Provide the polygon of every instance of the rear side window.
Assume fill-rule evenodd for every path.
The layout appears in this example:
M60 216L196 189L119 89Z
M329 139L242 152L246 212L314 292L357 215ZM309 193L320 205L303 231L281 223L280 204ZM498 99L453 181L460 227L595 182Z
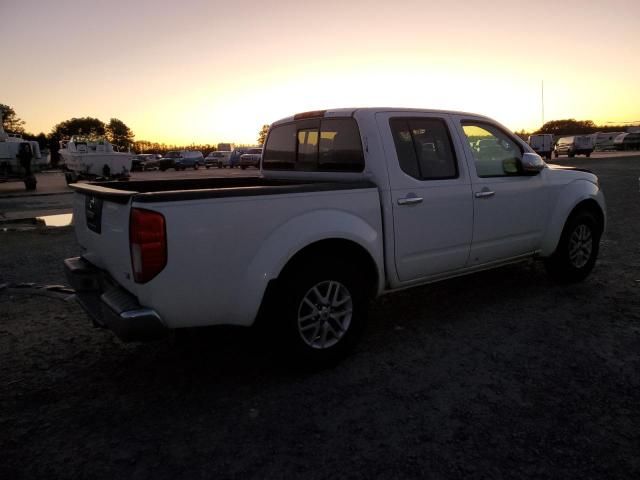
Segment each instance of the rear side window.
M436 118L391 118L390 125L400 166L406 174L420 180L452 179L458 177L457 162L447 127L444 120Z
M360 172L364 169L364 157L358 128L354 118L323 118L316 122L304 122L281 125L272 128L268 137L263 157L263 170L329 171Z

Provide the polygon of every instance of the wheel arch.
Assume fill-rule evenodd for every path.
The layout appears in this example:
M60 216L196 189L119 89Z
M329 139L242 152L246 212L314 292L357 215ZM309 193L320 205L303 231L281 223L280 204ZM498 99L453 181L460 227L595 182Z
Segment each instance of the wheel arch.
M549 221L549 225L541 243L541 256L546 257L550 256L555 252L566 224L577 212L586 210L592 213L596 219L602 234L606 228L606 214L604 198L597 186L589 182L583 181L571 183L572 188L568 189L563 197L559 200Z
M253 292L249 296L245 295L244 302L250 304L247 309L257 313L263 303L267 302L271 292L276 288L283 274L309 256L326 256L339 254L349 262L352 258L362 263L367 271L367 277L372 279L374 295L380 292L384 289L384 257L381 218L377 215L357 215L352 212L330 208L315 210L293 217L274 229L268 237L263 239L247 269L244 284L245 292Z
M375 297L378 292L383 273L379 271L377 263L369 251L362 245L350 239L338 237L333 237L316 241L303 247L290 257L278 274L276 278L270 280L266 287L255 322L257 326L262 327L267 323L270 316L277 308L277 302L280 296L282 285L285 278L303 269L312 262L328 257L333 260L352 261L364 270L364 276L367 280L366 291L371 298Z
M376 294L378 285L380 280L380 274L376 263L370 253L361 245L353 240L342 238L330 238L321 240L308 245L301 249L292 256L284 266L278 275L278 279L281 279L298 269L302 268L310 261L314 261L325 258L355 263L358 267L362 269L368 283L367 288L371 297Z
M567 219L567 221L579 212L582 211L586 211L594 215L601 233L603 233L605 228L605 217L601 207L594 199L590 198L581 201L573 208L570 214Z

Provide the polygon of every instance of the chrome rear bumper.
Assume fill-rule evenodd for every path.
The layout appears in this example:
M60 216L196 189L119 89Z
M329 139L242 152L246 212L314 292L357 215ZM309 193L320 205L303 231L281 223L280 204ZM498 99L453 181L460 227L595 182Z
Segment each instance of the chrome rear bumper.
M141 306L138 302L137 298L115 283L107 273L99 269L81 257L74 257L64 260L66 277L76 292L76 297L79 303L89 315L97 326L110 329L123 341L142 341L160 338L168 332L159 315L154 310Z

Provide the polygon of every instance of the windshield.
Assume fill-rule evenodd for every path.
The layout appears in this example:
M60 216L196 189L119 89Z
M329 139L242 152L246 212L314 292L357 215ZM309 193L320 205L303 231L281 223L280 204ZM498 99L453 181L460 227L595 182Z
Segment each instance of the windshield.
M167 158L180 158L180 154L181 153L173 151L175 152L167 152L164 157Z
M262 154L262 149L249 149L247 152L247 154Z

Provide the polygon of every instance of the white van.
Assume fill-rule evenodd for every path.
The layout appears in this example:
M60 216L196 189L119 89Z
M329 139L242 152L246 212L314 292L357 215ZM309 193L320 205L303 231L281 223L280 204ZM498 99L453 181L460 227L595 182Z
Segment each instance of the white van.
M554 148L553 135L551 134L537 134L533 135L530 135L527 142L536 153L544 157L548 160L550 160Z
M574 136L570 136L559 138L556 144L554 152L555 159L560 155L567 155L572 158L578 155L584 155L589 158L594 149L593 142L591 136L585 135L576 135Z

